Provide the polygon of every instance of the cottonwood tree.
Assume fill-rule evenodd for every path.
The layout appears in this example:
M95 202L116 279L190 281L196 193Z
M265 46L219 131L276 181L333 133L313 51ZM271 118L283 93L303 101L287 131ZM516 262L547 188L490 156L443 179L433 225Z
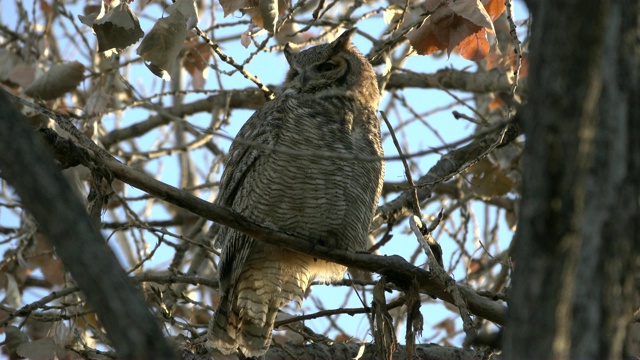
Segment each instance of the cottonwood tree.
M522 5L500 0L390 1L202 1L103 3L43 0L28 5L17 0L0 24L0 81L12 102L0 101L2 201L0 207L2 241L0 327L5 335L3 351L11 357L206 358L205 329L217 300L215 232L218 226L231 226L262 240L348 265L351 270L344 282L312 285L301 308L285 308L268 358L487 358L504 351L506 357L617 357L634 352L633 322L638 233L639 86L638 4L632 1L573 2L531 1L532 23ZM227 209L212 205L229 140L254 109L278 94L286 66L281 52L288 41L303 46L325 42L356 25L356 44L376 68L383 95L381 118L387 168L383 197L371 227L369 252L356 255L310 245L310 241L248 220Z

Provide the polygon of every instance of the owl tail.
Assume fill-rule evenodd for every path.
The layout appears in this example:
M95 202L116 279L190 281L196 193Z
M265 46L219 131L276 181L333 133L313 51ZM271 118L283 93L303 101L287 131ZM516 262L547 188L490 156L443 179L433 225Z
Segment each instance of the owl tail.
M249 316L241 316L238 330L237 339L241 350L244 355L248 357L258 357L266 353L271 345L272 333L278 309L278 307L271 306L266 307L266 312L264 318L259 319Z
M223 354L227 355L236 351L238 344L236 339L237 335L237 317L231 310L231 302L227 295L221 297L218 307L209 323L208 332L208 345L212 346Z
M219 306L209 324L208 332L209 338L208 344L223 354L227 355L235 352L239 346L245 357L257 357L263 355L270 348L273 327L278 310L277 306L270 305L249 301L244 304L250 308L241 311L238 315L232 309L231 302L227 297L223 297L220 301Z
M310 279L307 259L299 256L286 262L265 261L259 271L246 271L236 289L237 293L237 306L233 309L238 309L237 318L238 327L236 340L243 354L248 357L257 357L266 353L271 344L273 327L279 308L294 300L300 304Z

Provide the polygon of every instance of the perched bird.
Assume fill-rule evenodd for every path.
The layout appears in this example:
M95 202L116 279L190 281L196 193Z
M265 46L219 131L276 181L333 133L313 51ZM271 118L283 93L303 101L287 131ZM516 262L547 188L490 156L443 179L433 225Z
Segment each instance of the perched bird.
M350 29L331 43L316 46L296 54L287 44L284 52L290 68L281 94L258 109L242 127L230 148L216 203L233 209L255 222L317 240L324 246L353 252L365 250L365 240L382 188L384 168L382 161L371 161L371 157L382 157L379 123L376 114L379 102L379 90L373 67L350 42L356 29ZM270 346L274 321L279 308L294 300L300 303L309 283L316 278L327 281L343 278L346 267L258 241L238 231L223 227L218 236L223 245L219 264L220 302L209 325L209 343L225 355L239 349L247 358L264 355Z

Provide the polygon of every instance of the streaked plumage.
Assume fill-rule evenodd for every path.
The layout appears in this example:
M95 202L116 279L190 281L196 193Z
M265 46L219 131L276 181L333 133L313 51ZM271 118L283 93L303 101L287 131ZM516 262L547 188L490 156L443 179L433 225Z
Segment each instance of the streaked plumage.
M257 110L241 129L231 147L216 203L233 209L257 223L271 225L281 230L321 240L322 245L349 251L363 251L370 223L381 191L383 175L383 163L341 160L324 156L296 156L315 152L359 156L382 156L379 125L376 115L379 99L376 77L371 65L350 43L355 30L349 30L332 43L316 46L297 54L286 48L285 55L290 66L283 93ZM221 300L209 327L210 344L225 354L233 352L239 347L245 356L260 356L269 349L274 322L278 309L293 300L300 302L309 282L316 278L328 280L341 279L346 271L343 266L263 243L234 230L223 227L219 235L223 245L219 269ZM246 142L264 144L267 148L252 146Z

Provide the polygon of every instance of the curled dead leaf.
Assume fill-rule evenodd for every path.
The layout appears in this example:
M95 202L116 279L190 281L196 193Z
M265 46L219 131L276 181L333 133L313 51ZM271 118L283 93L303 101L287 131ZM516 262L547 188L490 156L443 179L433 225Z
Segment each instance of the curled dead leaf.
M177 0L165 10L172 15L178 11L186 20L186 29L192 29L197 25L198 21L198 13L195 2L192 0Z
M440 51L445 51L449 54L454 51L469 60L477 61L486 57L489 51L489 45L486 32L496 33L492 22L504 11L504 7L497 4L492 0L448 0L444 6L437 7L439 2L428 0L426 3L428 8L433 12L419 28L413 30L406 35L416 52L423 55L428 55Z
M135 43L144 35L144 31L142 30L138 19L129 6L127 2L122 2L110 11L103 17L96 19L92 27L96 35L98 42L98 52L104 52L116 49L123 49Z
M276 25L278 18L279 13L278 10L278 0L259 0L258 11L259 9L259 14L262 20L262 27L269 32L274 33L276 29Z
M9 353L13 358L18 357L17 350L20 345L29 342L29 339L27 335L21 331L18 327L14 326L7 326L5 329L5 339L4 343L6 347L9 351Z
M56 354L56 345L54 339L51 337L47 337L45 338L39 339L32 342L23 343L18 346L17 350L17 354L24 358L35 360L46 360L55 358Z
M183 16L181 12L177 11L167 17L159 19L149 33L145 36L137 50L137 54L141 56L144 60L145 64L153 74L166 80L170 80L174 65L177 57L183 46L186 35L187 19Z
M491 18L480 0L457 0L448 2L447 5L454 13L468 20L475 25L489 29L492 33L496 33Z
M34 82L35 78L36 70L34 65L22 63L17 63L13 68L9 76L8 81L17 84L22 88L26 88Z
M25 94L31 97L45 100L49 100L57 98L74 89L79 85L84 78L83 74L85 69L81 63L77 62L68 62L60 64L53 65L49 70L39 77L25 90Z
M477 195L483 198L492 198L504 195L513 189L514 182L506 176L504 172L498 164L495 164L485 157L466 170L473 175L470 181L471 183L473 192Z
M254 24L272 33L276 33L276 26L279 16L284 15L289 6L290 1L282 0L221 0L220 3L223 9L225 17L238 10L244 14L249 14Z
M209 68L209 63L211 56L211 51L209 45L205 43L194 43L188 48L183 57L182 64L184 68L191 76L194 89L202 89L208 76Z
M4 82L4 81L8 80L15 66L20 61L17 55L11 53L5 49L0 49L0 81Z

